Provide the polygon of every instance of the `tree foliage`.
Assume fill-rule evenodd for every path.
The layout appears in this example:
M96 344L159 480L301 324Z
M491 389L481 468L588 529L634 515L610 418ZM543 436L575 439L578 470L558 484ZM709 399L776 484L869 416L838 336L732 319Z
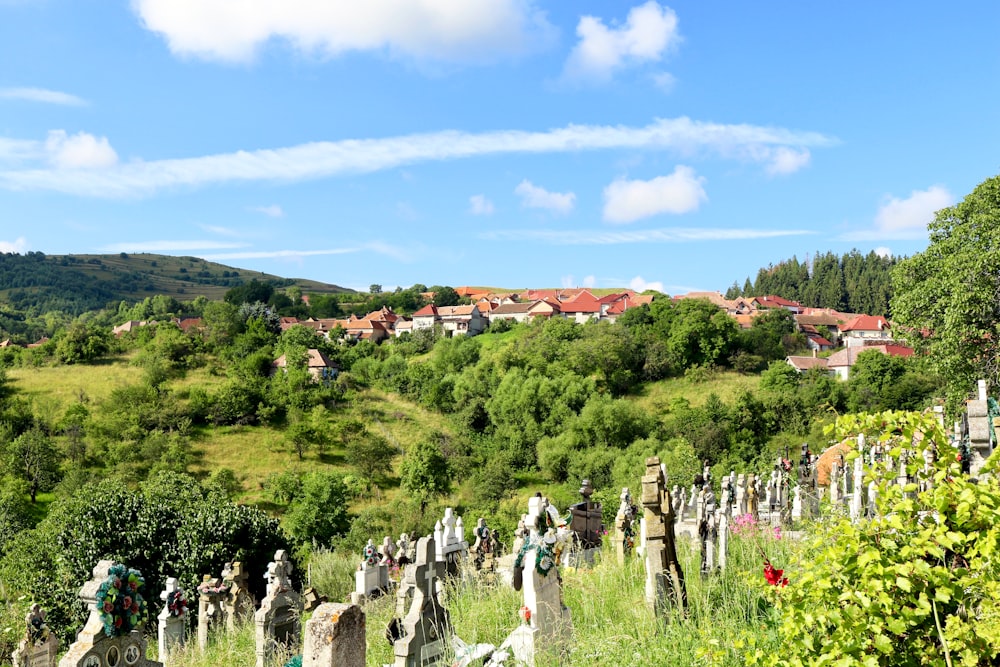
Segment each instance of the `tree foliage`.
M832 523L812 545L812 551L785 570L791 581L787 588L775 589L785 650L766 661L755 655L750 664L804 665L841 664L901 666L950 664L971 667L996 665L1000 650L1000 484L997 480L995 459L988 464L991 474L974 481L961 473L945 433L932 416L910 413L881 413L870 415L851 415L838 420L835 432L840 439L864 432L884 445L889 457L872 468L870 478L878 487L877 516L855 524L846 519ZM901 451L915 449L907 469L915 479L924 463L921 451L933 447L939 458L932 471L932 488L918 492L916 483L902 489L896 482Z
M927 249L901 262L893 273L895 331L905 334L919 351L926 353L935 370L946 379L953 405L975 386L976 379L985 378L992 387L1000 386L1000 176L995 176L980 184L958 204L939 211L929 226L930 241Z

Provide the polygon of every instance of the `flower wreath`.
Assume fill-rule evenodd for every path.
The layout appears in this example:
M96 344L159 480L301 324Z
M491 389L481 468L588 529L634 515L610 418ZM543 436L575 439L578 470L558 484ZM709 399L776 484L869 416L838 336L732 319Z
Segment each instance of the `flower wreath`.
M373 566L379 564L379 553L375 547L371 545L366 545L363 552L363 556L365 563L369 566Z
M123 636L145 623L148 613L147 605L139 590L144 586L144 579L138 571L116 563L109 569L108 577L99 587L96 595L95 609L99 612L106 636Z
M33 616L27 625L27 632L30 643L37 646L48 640L50 633L49 628L41 616Z
M523 568L523 563L524 557L529 548L536 548L536 555L535 570L542 576L546 576L552 569L555 565L556 561L553 549L542 540L536 542L532 540L526 540L516 557L514 564L515 569Z
M186 613L188 604L184 591L180 589L168 593L166 601L166 606L171 616L177 617L181 617Z

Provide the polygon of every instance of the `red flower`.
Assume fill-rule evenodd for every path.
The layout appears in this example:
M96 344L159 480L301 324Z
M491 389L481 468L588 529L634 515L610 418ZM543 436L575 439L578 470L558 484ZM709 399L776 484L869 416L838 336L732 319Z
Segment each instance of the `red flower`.
M127 609L127 608L131 607L132 603L132 599L130 596L126 596L123 601L123 607Z
M133 592L137 590L138 586L137 582L130 581L128 585L129 589Z
M764 573L765 578L769 585L785 587L788 583L788 578L784 576L784 569L775 569L769 560L765 560Z
M104 612L109 613L113 610L113 604L109 602L105 602L103 606L103 608Z
M117 616L116 618L115 616L114 624L116 628L120 627L121 626L123 622L123 618L121 616Z
M135 602L130 606L130 611L133 613L138 613L139 609L139 606L137 602Z

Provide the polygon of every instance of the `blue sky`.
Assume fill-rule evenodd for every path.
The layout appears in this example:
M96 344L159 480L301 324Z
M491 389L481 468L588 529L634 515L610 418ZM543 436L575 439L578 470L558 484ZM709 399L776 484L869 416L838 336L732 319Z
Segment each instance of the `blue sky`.
M995 37L1000 11L998 3L750 3L487 0L0 0L0 251L63 253L155 252L203 257L230 265L364 289L370 285L487 285L511 288L571 286L654 288L671 293L725 288L771 263L822 251L876 250L904 256L925 248L932 212L957 201L1000 167L1000 48Z

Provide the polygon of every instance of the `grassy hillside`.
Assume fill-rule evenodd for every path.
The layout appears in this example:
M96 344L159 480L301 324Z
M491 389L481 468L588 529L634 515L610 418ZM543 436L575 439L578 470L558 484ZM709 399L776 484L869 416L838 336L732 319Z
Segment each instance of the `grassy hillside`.
M60 255L46 256L40 252L25 255L0 254L0 303L6 302L20 310L58 310L75 313L102 308L107 304L123 300L134 301L161 294L181 300L190 300L199 295L215 300L221 299L227 290L254 279L282 287L299 286L304 293L338 293L351 291L338 286L310 280L287 278L228 266L188 256L171 256L154 254L82 255Z

